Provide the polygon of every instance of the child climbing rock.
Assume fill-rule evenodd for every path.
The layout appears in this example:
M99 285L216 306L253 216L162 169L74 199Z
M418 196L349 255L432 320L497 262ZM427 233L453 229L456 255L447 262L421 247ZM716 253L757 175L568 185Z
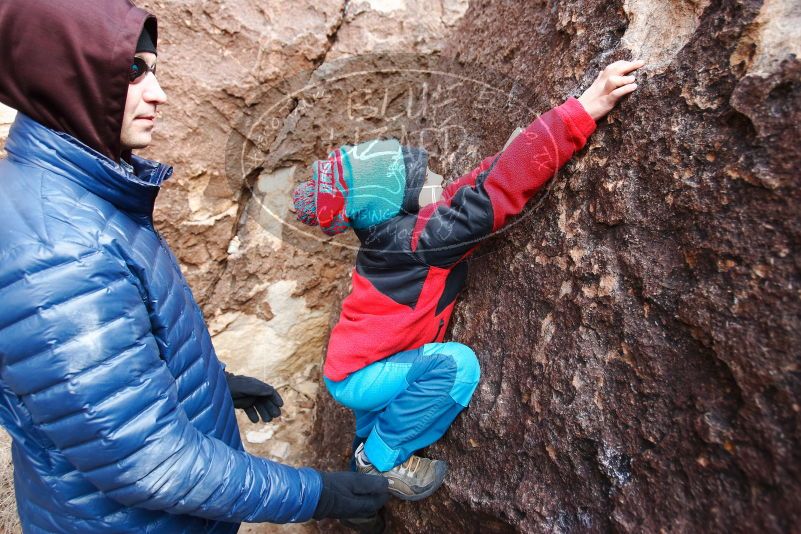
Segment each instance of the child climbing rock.
M479 380L479 363L472 349L460 343L443 341L456 298L467 276L467 258L480 242L502 227L585 143L599 119L608 113L621 97L637 89L633 73L643 62L618 61L605 68L586 92L537 118L498 154L484 160L476 169L440 189L437 175L428 170L426 151L401 145L395 140L380 140L339 148L327 159L313 163L313 178L297 187L293 194L297 218L332 236L352 228L361 242L352 276L352 290L343 303L340 318L331 334L324 369L326 386L337 401L353 410L356 418L355 465L360 472L384 475L390 482L390 492L404 500L418 500L432 494L442 483L448 468L445 462L416 456L414 452L437 441L469 402Z

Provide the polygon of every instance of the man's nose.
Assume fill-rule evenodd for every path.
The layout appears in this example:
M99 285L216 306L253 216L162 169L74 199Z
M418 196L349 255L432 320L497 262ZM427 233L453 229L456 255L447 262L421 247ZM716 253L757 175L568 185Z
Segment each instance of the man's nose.
M144 82L148 84L143 93L143 97L147 102L159 105L166 103L167 97L160 85L155 75L149 72Z

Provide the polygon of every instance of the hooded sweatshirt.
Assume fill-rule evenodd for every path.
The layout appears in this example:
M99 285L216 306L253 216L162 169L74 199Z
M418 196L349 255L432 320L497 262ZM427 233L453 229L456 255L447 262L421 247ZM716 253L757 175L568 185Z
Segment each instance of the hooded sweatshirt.
M187 532L235 532L240 521L302 522L312 517L321 493L321 477L314 469L286 467L243 451L230 392L201 312L172 253L153 226L152 209L161 184L173 171L166 165L121 153L119 138L128 86L128 70L140 33L147 23L155 37L156 19L127 0L0 0L0 101L19 110L5 147L9 158L0 161L0 421L11 437L18 511L25 532ZM118 165L121 157L130 159L131 167Z
M156 18L127 1L111 0L79 1L41 0L4 0L0 5L0 63L3 67L3 74L0 78L0 100L43 125L57 131L67 133L108 158L118 161L121 155L120 134L128 86L127 74L141 30L147 23L155 42L157 35Z

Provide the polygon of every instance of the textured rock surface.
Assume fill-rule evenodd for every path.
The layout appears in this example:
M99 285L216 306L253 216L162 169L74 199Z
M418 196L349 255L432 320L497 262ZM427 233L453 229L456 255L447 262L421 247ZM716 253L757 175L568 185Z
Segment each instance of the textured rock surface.
M599 68L618 58L643 57L649 61L638 90L602 123L588 145L512 229L492 239L472 261L468 286L458 305L450 337L474 347L483 365L482 381L471 406L429 454L450 461L451 471L443 489L423 503L390 505L391 532L797 532L801 527L801 231L798 209L801 201L801 60L801 7L791 0L743 1L626 1L498 2L476 0L462 20L446 53L484 80L510 84L525 104L479 106L472 88L461 90L451 108L485 155L498 150L514 126L587 87ZM351 439L340 430L352 420L323 395L317 409L315 440L325 466L344 466ZM465 169L478 158L466 152L455 158Z

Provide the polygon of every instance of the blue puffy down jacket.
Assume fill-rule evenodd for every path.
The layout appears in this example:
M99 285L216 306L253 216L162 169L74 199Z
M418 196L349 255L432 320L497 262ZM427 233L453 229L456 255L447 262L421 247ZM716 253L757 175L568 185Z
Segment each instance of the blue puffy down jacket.
M8 159L0 161L0 421L11 435L18 509L26 532L155 532L164 533L235 532L240 521L296 522L311 518L319 498L322 482L317 471L280 465L244 452L222 367L215 354L204 319L169 248L152 226L152 207L162 181L172 173L170 167L134 157L135 176L68 135L53 131L20 113L7 140Z

